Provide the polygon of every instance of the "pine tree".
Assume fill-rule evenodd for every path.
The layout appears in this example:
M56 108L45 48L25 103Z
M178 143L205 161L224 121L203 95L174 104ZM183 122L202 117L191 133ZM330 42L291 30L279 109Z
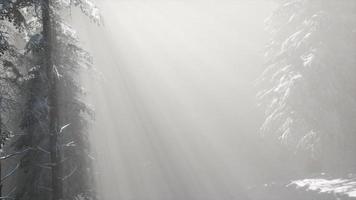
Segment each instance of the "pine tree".
M11 71L16 73L11 78L13 82L20 82L19 90L22 98L25 99L21 127L24 133L16 139L14 145L19 155L23 155L20 161L18 176L18 183L16 187L16 199L29 199L44 200L53 199L57 200L65 198L72 199L79 196L86 199L96 199L92 183L93 179L93 174L89 157L89 145L85 131L86 116L89 112L86 105L78 99L83 94L80 89L79 83L74 81L78 78L79 67L91 65L89 54L79 47L73 30L66 24L61 16L65 10L73 7L78 7L95 22L100 21L97 8L89 0L74 0L70 1L54 0L5 0L0 2L1 21L10 24L17 33L21 33L22 39L27 43L22 51L17 49L21 44L12 43L6 36L10 34L9 30L0 29L1 53L17 62L11 62L7 59L7 64L11 64ZM68 139L72 140L64 144L62 142ZM60 124L66 120L67 125ZM72 185L80 185L80 187L72 187ZM10 85L8 89L14 89Z
M0 143L1 147L0 168L0 174L5 174L1 176L0 191L0 197L8 199L10 194L4 194L3 190L3 184L19 169L19 164L18 164L8 172L2 169L3 163L12 158L23 153L24 152L10 152L9 149L4 146L9 143L8 141L13 137L16 130L16 120L19 115L19 111L21 106L20 97L21 86L28 77L22 74L20 69L21 61L21 51L16 47L19 46L18 39L24 36L23 32L24 28L24 19L20 11L25 5L23 2L17 2L4 0L0 2Z
M279 139L284 143L297 149L308 153L312 160L318 160L323 163L325 168L331 167L332 163L339 163L351 160L355 161L351 153L355 151L354 144L355 139L354 134L355 126L353 122L356 116L356 109L355 78L356 73L355 40L356 19L355 14L356 2L351 0L338 1L328 0L284 0L279 2L280 6L267 21L272 38L266 53L267 67L260 80L264 88L258 95L266 109L265 121L261 128L262 132Z

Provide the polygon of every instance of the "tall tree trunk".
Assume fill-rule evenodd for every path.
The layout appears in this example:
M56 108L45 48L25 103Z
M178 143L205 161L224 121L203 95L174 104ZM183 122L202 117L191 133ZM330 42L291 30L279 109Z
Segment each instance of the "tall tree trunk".
M43 0L42 9L42 17L44 48L44 66L46 71L48 84L48 101L49 113L48 113L50 141L49 140L50 149L50 153L51 171L52 175L51 179L52 191L52 200L61 200L63 197L63 189L61 169L61 159L58 142L58 113L57 90L57 81L54 75L54 68L52 58L52 48L53 42L52 27L50 11L50 0Z
M2 114L0 110L0 134L2 134ZM2 162L0 159L0 181L2 178ZM3 185L4 184L0 183L0 196L1 198L3 194L2 193L2 189ZM0 97L0 107L2 104L2 97Z

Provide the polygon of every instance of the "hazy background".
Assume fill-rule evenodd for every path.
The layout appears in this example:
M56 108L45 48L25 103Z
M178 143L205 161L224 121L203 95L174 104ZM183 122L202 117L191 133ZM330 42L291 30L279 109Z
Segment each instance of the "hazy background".
M263 55L264 47L269 37L264 31L264 19L272 12L274 5L268 1L152 1L134 0L128 1L106 0L99 3L105 24L99 28L78 16L73 18L75 26L85 47L92 53L98 77L97 79L89 78L86 86L89 92L89 98L96 112L95 124L92 128L93 147L96 151L98 178L98 185L105 200L129 199L136 200L206 200L245 199L242 193L270 178L275 170L276 161L270 148L259 135L259 128L262 122L262 111L257 108L255 81L263 69Z

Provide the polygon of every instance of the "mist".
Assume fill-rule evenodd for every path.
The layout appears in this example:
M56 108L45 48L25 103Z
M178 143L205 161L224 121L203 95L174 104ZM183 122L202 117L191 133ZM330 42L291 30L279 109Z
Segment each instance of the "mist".
M29 200L350 200L356 198L356 67L356 0L99 0L0 0L0 199Z
M264 52L271 37L265 28L265 20L276 8L276 4L268 1L121 1L107 0L99 3L104 24L98 28L90 23L84 22L79 14L73 20L83 44L93 56L96 73L96 79L85 77L85 84L88 91L88 100L95 109L95 121L91 128L91 139L94 152L98 191L104 200L206 200L249 199L287 199L280 191L271 191L270 184L280 184L283 189L288 182L278 183L280 179L298 177L298 173L286 175L296 168L304 168L303 164L294 166L299 160L292 162L284 148L273 146L279 142L269 142L261 133L260 128L264 121L264 110L260 107L256 95L259 89L256 84L264 69Z

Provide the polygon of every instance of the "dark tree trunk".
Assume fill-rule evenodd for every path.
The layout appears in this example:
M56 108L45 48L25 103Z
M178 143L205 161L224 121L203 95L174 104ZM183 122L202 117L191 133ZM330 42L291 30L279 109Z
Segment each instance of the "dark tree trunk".
M49 135L50 139L49 143L50 149L51 174L52 198L54 200L61 200L63 197L63 189L61 169L61 159L58 142L58 113L57 90L57 81L54 75L54 68L52 60L52 48L53 42L52 27L50 11L50 0L43 0L42 11L42 17L44 48L44 65L46 72L48 84L48 107L49 111L48 115L49 125Z
M2 134L2 117L1 113L2 114L0 110L0 134ZM0 181L2 178L2 162L0 159ZM3 194L2 193L2 188L3 186L1 182L0 184L0 196L1 198ZM0 107L2 103L2 97L0 97Z

